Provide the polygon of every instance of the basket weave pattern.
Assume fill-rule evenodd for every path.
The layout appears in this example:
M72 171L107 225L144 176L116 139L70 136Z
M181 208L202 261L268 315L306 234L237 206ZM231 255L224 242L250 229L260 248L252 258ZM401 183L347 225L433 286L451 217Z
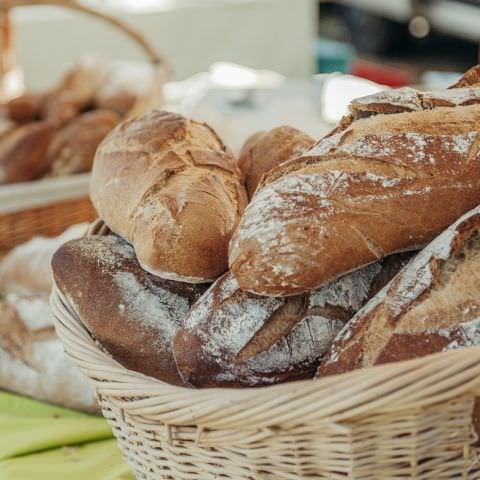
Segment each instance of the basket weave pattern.
M474 399L480 392L480 348L461 349L413 360L366 369L313 381L304 381L251 389L190 389L172 386L124 368L102 351L91 337L71 305L55 285L50 299L57 332L71 358L94 382L103 414L111 425L120 447L138 479L199 480L219 479L246 480L352 479L359 480L415 479L428 480L451 479L478 480L480 476L472 418ZM108 234L106 227L97 221L89 233Z

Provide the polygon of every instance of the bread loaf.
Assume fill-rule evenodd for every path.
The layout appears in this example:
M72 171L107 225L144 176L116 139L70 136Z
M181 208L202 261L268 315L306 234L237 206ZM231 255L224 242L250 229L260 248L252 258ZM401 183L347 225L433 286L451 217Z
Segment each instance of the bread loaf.
M4 108L6 117L16 122L29 122L41 119L41 115L43 98L42 95L31 92L27 92L15 98L14 98L7 102Z
M105 136L117 125L120 119L117 113L107 110L98 110L82 114L73 120L55 134L47 152L47 162L50 166L50 174L53 176L60 176L78 173L87 172L91 170L96 149Z
M345 273L394 252L418 248L431 240L457 218L480 202L480 184L477 180L480 170L480 104L373 116L354 121L347 127L325 138L299 158L281 165L268 174L263 188L258 190L245 212L230 245L230 264L241 288L260 294L277 296L295 294L313 289Z
M5 300L0 301L0 388L66 407L89 412L98 412L93 384L83 375L66 355L62 344L55 334L50 313L47 296L28 297L24 296L8 295Z
M0 184L27 181L37 178L46 172L47 166L45 161L47 149L52 137L53 129L47 122L34 122L21 126L17 127L9 131L0 138Z
M173 356L172 347L173 338L192 305L207 287L166 280L149 274L141 268L130 245L116 236L91 236L66 243L53 255L52 266L56 284L69 300L77 313L100 346L116 360L127 368L176 385L182 385Z
M246 184L249 197L252 197L262 176L273 168L282 163L301 154L315 143L314 139L301 131L288 126L282 126L273 129L267 132L259 132L251 136L246 142L241 151L239 161L239 165L246 178Z
M181 376L187 385L198 387L226 387L255 386L312 377L321 357L328 349L336 333L355 312L398 271L404 261L403 256L392 256L382 263L378 262L350 274L311 293L285 298L261 297L241 290L230 271L217 280L192 308L174 341L174 353L177 366Z
M154 111L140 117L125 121L109 134L97 150L92 174L91 197L98 214L112 230L126 239L133 245L140 264L150 272L164 278L196 283L212 281L227 269L227 245L240 217L247 200L237 163L212 129L205 125L168 112Z
M87 229L87 223L72 225L60 235L52 238L42 237L36 237L12 249L0 262L0 294L13 293L24 295L46 295L50 294L53 283L53 279L51 267L51 261L53 253L64 243L69 240L83 236Z
M461 218L433 241L421 252L380 292L353 318L339 334L319 370L319 376L345 372L356 368L409 359L464 346L480 346L480 206L461 217Z

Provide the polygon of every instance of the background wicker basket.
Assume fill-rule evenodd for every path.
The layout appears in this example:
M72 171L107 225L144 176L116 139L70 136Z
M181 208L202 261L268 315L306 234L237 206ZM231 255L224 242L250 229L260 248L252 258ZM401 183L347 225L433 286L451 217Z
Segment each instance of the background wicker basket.
M477 438L472 425L472 412L475 396L480 393L480 348L463 349L325 378L318 381L303 381L252 389L208 389L194 390L173 386L125 369L102 351L91 337L70 303L55 286L52 291L51 304L57 332L71 358L94 381L103 414L111 424L121 449L139 479L199 480L220 479L250 480L347 479L364 480L417 479L428 480L479 479L480 471L475 444ZM102 221L96 221L88 234L107 235L108 230Z
M74 223L91 221L97 216L89 199L89 183L85 176L74 175L80 179L76 180L65 177L4 186L0 186L0 256L10 249L36 235L56 236ZM139 97L128 115L139 114L161 103L161 87L170 76L170 66L163 56L159 54L141 34L117 18L108 14L83 5L74 0L0 0L0 15L6 17L12 8L24 6L40 6L51 5L63 7L95 17L124 33L142 49L153 67L153 80L149 90ZM0 58L9 58L9 69L13 55L13 44L8 36L9 41L0 42ZM16 201L19 197L27 199L27 207L21 205ZM55 190L56 195L44 195L47 189ZM10 22L6 21L2 24L10 29ZM74 196L71 189L71 183L75 183Z

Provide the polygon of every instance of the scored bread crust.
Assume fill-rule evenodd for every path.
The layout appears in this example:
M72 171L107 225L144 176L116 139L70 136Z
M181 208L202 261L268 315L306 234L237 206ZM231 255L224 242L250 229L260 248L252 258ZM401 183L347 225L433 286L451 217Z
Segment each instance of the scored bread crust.
M263 175L282 163L298 156L314 145L315 141L312 137L295 128L287 126L280 126L266 132L258 132L250 137L243 146L240 154L239 165L246 178L246 183L248 194L251 199Z
M53 256L52 265L55 282L68 299L92 336L106 352L125 367L175 385L182 385L173 357L172 346L173 337L192 305L207 288L202 285L195 285L162 279L148 273L141 268L130 245L117 236L90 236L68 242L61 246Z
M355 316L339 334L319 368L318 376L341 373L357 368L414 358L441 351L467 346L480 346L480 207L476 207L462 217L433 241L399 272L397 276L364 307Z
M366 267L308 294L284 298L261 297L241 290L230 271L219 278L195 304L174 338L174 355L180 375L187 385L198 387L227 387L256 386L312 377L321 357L328 349L335 335L362 305L386 283L390 280L406 261L406 255L396 255Z
M208 282L218 277L227 269L227 245L248 200L236 161L212 129L207 126L173 113L154 111L143 116L125 121L110 133L97 150L92 173L91 197L98 214L112 230L132 243L140 263L148 271L159 276L194 283Z
M297 294L313 289L343 274L391 253L418 248L428 242L461 215L480 203L480 185L477 179L480 172L480 104L453 108L437 108L423 111L377 115L347 123L345 127L328 136L299 158L281 165L270 173L247 208L230 245L229 262L241 288L260 294L276 296Z

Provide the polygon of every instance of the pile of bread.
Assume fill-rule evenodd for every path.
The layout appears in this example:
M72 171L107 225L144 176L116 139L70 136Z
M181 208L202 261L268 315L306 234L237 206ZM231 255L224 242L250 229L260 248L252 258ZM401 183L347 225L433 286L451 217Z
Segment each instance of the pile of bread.
M160 110L121 123L105 139L96 152L91 183L91 200L112 234L86 237L68 242L55 252L52 263L55 281L101 348L124 366L172 384L191 387L250 387L344 372L351 369L415 357L465 346L480 345L480 70L479 65L465 74L459 82L447 90L423 92L412 89L389 90L353 101L349 113L331 133L317 142L289 126L259 133L246 142L238 162L209 126Z
M54 252L65 241L80 237L86 232L87 224L80 224L71 227L60 236L55 238L37 237L15 248L0 261L0 388L45 401L87 412L97 411L94 389L87 378L81 374L71 360L67 358L62 344L56 336L49 308L49 295L52 287L53 279L51 268L51 259Z
M4 184L28 181L47 176L61 176L90 171L97 146L110 130L115 127L134 105L141 92L145 92L145 76L151 81L151 72L140 72L141 81L133 81L128 72L132 69L121 62L108 62L95 58L87 58L76 63L65 73L56 86L46 92L38 93L28 91L22 95L11 100L0 107L0 185Z

